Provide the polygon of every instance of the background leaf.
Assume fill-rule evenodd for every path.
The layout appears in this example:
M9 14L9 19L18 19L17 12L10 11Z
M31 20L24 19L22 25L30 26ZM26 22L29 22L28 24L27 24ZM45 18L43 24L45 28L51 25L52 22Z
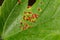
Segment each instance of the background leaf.
M22 2L19 6L17 3L13 10L10 14L8 18L5 23L3 32L2 37L4 40L59 40L60 38L60 0L36 0L35 4L30 8L32 9L27 9L27 5L28 1L27 0L23 1L25 0L22 0ZM31 24L32 28L25 30L21 31L20 24L20 20L22 20L22 16L23 16L25 11L31 11L31 12L39 14L39 18L37 19L35 23L31 23L27 22L29 24ZM42 9L40 10L42 11L38 11L38 8ZM41 3L42 1L42 5Z
M1 14L1 5L0 7L0 16Z
M2 26L1 17L1 5L0 8L0 36L2 31L1 24Z

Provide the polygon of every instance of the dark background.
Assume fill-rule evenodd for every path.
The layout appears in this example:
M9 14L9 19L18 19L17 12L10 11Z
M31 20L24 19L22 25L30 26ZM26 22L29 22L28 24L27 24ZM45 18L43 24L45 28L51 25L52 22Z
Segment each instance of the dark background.
M32 6L36 1L37 0L29 0L28 2L28 6Z
M0 0L0 6L1 6L4 0Z
M32 6L36 1L37 0L29 0L28 2L28 6ZM0 0L0 6L1 6L4 0Z

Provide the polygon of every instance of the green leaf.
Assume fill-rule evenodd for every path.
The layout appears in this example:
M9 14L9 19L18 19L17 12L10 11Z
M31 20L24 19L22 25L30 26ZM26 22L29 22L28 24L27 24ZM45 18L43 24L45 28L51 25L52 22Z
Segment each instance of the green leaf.
M3 19L3 24L5 22L10 13L13 9L15 6L17 2L17 0L11 0L13 1L9 0L4 0L4 1L1 8L1 15Z
M21 3L19 5L18 2L15 4L15 6L12 8L11 12L9 13L9 15L6 21L5 21L4 28L3 28L3 38L10 36L10 35L15 34L14 32L16 32L16 33L20 31L19 25L20 25L20 20L21 20L21 18L24 11L25 11L26 8L27 8L28 1L27 0L25 1L24 0L21 0ZM12 31L12 32L9 32ZM9 33L12 33L12 34ZM15 29L17 29L15 30ZM6 34L8 34L6 35ZM10 28L11 28L11 29ZM8 32L8 33L7 32Z
M12 9L13 9L17 2L17 0L11 0L13 1L9 0L4 0L3 4L2 5L0 11L1 9L0 13L1 11L0 16L0 26L1 32L2 32L4 24L7 19L7 18L9 15Z
M28 1L26 0L21 0L22 2L20 5L16 4L13 10L13 11L10 12L10 14L7 19L4 26L2 37L4 40L60 40L60 0L36 0L35 4L33 5L31 9L27 9L27 5ZM25 22L29 24L31 24L29 25L33 27L32 28L25 30L21 31L20 25L20 21L24 18L22 18L24 14L25 11L30 11L34 13L37 13L39 15L38 20L37 18L35 23L31 23L23 20L23 22ZM39 7L41 10L40 12L38 9ZM42 1L42 5L41 3ZM9 12L8 11L8 13L9 13Z

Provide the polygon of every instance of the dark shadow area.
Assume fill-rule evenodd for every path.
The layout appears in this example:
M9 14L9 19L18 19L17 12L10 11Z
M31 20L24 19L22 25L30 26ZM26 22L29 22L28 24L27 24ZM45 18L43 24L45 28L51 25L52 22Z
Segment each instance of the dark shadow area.
M28 0L28 6L32 6L36 1L37 0ZM4 0L0 0L0 6L1 6Z
M0 0L0 6L1 6L4 0Z
M37 0L29 0L28 2L28 6L32 6L36 1Z

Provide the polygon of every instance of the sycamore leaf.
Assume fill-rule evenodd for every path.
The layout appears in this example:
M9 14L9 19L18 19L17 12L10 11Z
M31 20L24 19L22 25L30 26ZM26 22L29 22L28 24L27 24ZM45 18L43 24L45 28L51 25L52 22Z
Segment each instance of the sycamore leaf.
M60 40L60 0L36 0L35 4L30 9L27 8L28 0L21 0L21 4L18 5L18 3L17 4L15 4L15 7L12 8L13 10L10 11L10 12L8 12L9 14L7 20L4 22L5 24L4 24L4 29L3 29L2 37L4 40ZM26 11L26 12L32 12L32 13L35 13L38 14L38 18L36 19L36 21L31 23L32 22L26 21L21 19L23 19L24 13ZM31 28L25 30L21 30L21 27L20 26L21 26L20 21L23 21L23 23L26 23L29 24L29 26L31 26ZM4 10L5 8L3 9ZM8 3L9 3L9 2ZM13 5L13 4L12 5ZM4 7L4 6L3 6ZM3 12L3 11L2 12ZM7 12L7 11L6 11ZM23 26L24 26L24 25Z

